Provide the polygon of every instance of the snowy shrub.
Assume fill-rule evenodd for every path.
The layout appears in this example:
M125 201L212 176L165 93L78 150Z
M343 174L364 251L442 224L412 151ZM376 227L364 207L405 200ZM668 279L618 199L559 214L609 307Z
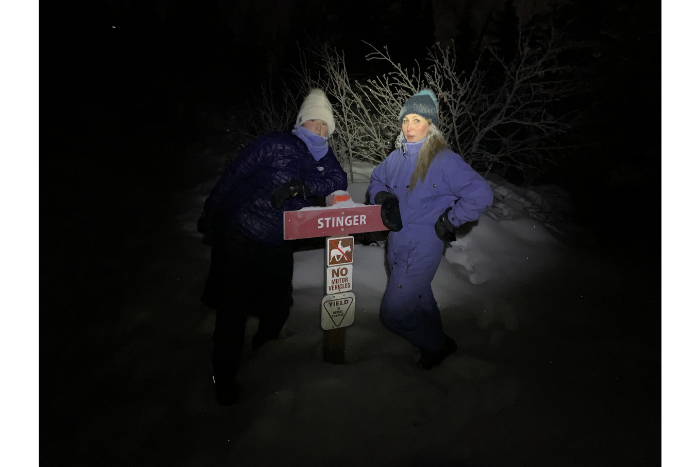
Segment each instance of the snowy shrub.
M534 22L528 27L518 26L517 44L509 61L502 60L498 49L488 44L479 60L488 62L490 66L482 71L478 61L468 81L470 94L465 104L453 106L454 127L460 131L451 135L465 158L477 168L488 171L497 169L503 174L512 169L520 172L525 185L530 185L535 178L554 166L572 149L561 142L566 134L580 120L577 111L570 109L570 99L584 91L585 85L577 68L560 63L563 55L582 45L567 42L562 32L551 24Z
M383 113L373 106L374 102L366 97L366 86L356 81L352 83L345 65L344 54L324 44L314 51L315 56L320 59L320 66L322 74L317 85L325 87L326 92L334 107L336 118L336 131L333 136L333 144L334 150L338 157L346 161L350 174L351 182L354 182L353 163L356 158L376 164L382 161L389 153L394 137L390 135ZM381 110L387 110L384 106Z
M425 87L431 88L438 98L440 107L440 127L452 148L477 170L486 174L493 171L503 176L514 171L526 185L558 163L568 148L560 142L575 123L577 113L566 108L570 107L567 100L584 89L583 82L576 79L577 69L561 64L561 56L571 49L561 32L550 23L535 20L526 26L517 25L517 44L506 54L487 41L468 73L457 60L454 47L441 48L437 44L427 52L427 68L422 72L417 60L414 67L408 68L393 60L386 46L381 50L371 45L365 60L384 62L388 69L382 75L352 81L345 64L344 53L326 45L300 52L300 65L286 78L281 99L272 99L271 88L264 87L259 102L250 107L250 127L257 133L290 129L300 102L312 87L322 87L335 109L336 129L331 141L336 155L347 163L352 181L352 166L356 159L378 164L394 149L394 143L401 130L397 115L406 99ZM246 127L237 130L241 139L250 138Z

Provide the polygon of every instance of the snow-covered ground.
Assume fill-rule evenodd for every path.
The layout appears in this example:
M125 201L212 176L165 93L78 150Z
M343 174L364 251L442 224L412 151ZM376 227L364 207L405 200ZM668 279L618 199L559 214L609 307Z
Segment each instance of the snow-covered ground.
M518 347L519 336L534 336L562 344L570 358L599 353L601 358L630 360L638 348L620 348L621 355L605 355L609 346L586 341L569 346L561 331L595 326L598 314L625 304L627 292L619 293L633 278L610 263L565 245L555 223L566 206L560 193L552 199L534 191L522 192L502 181L491 181L497 201L493 209L448 247L432 285L447 333L455 339L460 349L438 368L426 372L416 367L417 350L382 326L377 313L387 279L384 264L385 249L382 240L368 245L355 244L353 283L356 305L354 324L346 329L346 365L323 363L323 332L320 327L320 305L324 292L323 248L295 252L294 304L281 339L267 344L254 353L246 346L239 378L243 388L239 405L224 409L215 404L208 370L215 314L197 301L207 273L209 248L201 244L195 225L204 200L219 175L213 169L210 177L175 199L178 215L168 243L173 252L148 265L152 292L147 299L126 305L117 334L129 336L128 343L115 354L112 363L123 370L125 388L143 394L144 385L160 380L174 386L161 401L153 393L95 415L94 423L112 417L107 412L131 413L120 430L134 434L130 439L114 440L119 456L151 459L139 465L158 465L157 459L167 459L170 465L303 466L504 465L523 455L529 462L536 455L560 465L580 465L598 458L589 440L610 436L608 432L588 431L589 415L604 424L607 416L589 393L567 406L559 397L543 413L533 401L547 399L546 392L532 397L533 386L545 385L555 368L590 382L598 372L594 367L571 368L562 354L549 352L547 344ZM626 427L610 443L608 459L646 458L646 440L656 433L636 439ZM355 163L355 182L348 188L354 200L363 203L372 165ZM506 354L505 342L514 349L530 349L531 353L499 359L492 356ZM654 348L643 357L656 366L661 361ZM220 156L203 157L212 168L221 166ZM257 323L251 317L247 331L248 344ZM92 424L84 423L83 439L90 439ZM507 441L510 432L521 433L524 439ZM566 430L580 440L559 439ZM579 240L588 238L583 230L574 228ZM519 357L529 369L520 374ZM505 426L491 425L504 416ZM530 381L531 373L539 375L537 384ZM562 384L555 376L552 385Z
M427 372L416 367L417 350L382 326L377 315L386 282L385 249L380 237L355 247L352 289L356 297L355 321L346 331L345 365L324 364L320 308L324 290L323 243L307 243L295 253L294 304L282 338L252 352L249 345L256 323L251 317L239 380L242 386L241 401L233 407L219 407L214 400L210 358L215 314L199 301L209 266L209 249L195 230L204 200L221 172L225 155L213 148L202 152L152 139L152 147L139 147L144 155L125 163L121 155L133 147L116 148L98 168L114 173L109 179L83 177L70 166L58 163L44 169L58 171L61 191L44 203L46 249L42 251L41 459L48 465L234 466L357 466L647 465L659 456L660 346L657 335L660 299L654 262L637 252L627 259L600 254L586 231L571 224L566 194L552 186L525 191L492 177L497 204L475 225L461 231L446 253L432 284L446 330L460 348L439 367ZM356 163L355 181L348 189L355 201L363 202L372 166ZM84 197L100 188L104 196Z

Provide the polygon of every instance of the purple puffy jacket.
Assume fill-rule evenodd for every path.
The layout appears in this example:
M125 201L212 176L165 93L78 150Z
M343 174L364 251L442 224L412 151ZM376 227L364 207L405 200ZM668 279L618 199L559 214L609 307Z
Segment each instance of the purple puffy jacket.
M255 241L272 245L281 245L283 241L283 211L298 210L306 206L313 206L315 199L311 197L305 200L300 196L289 199L280 211L274 209L270 202L270 195L275 188L295 178L303 180L312 192L313 196L325 196L337 190L347 190L347 175L338 162L330 146L327 154L318 161L313 158L306 145L302 140L290 132L281 132L261 136L244 149L236 160L227 166L224 173L215 185L205 203L205 212L209 213L220 212L242 232Z

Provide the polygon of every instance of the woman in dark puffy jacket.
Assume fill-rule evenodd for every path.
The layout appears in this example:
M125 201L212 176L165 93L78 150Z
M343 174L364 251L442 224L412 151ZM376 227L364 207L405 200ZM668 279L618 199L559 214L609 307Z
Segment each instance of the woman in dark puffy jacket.
M262 135L243 150L237 159L229 165L205 201L204 212L198 224L199 231L212 235L211 265L202 299L205 304L217 310L214 337L213 366L217 403L231 405L237 401L239 387L235 380L240 364L246 321L250 313L260 317L259 327L253 338L253 350L270 340L276 339L288 317L292 299L293 250L290 242L283 239L283 211L297 210L306 206L323 205L326 196L335 191L347 189L347 177L326 141L335 129L332 108L322 89L313 89L303 102L293 131Z
M476 220L492 202L493 195L488 183L457 154L449 150L439 128L437 101L432 91L423 90L407 100L400 112L399 119L402 124L402 132L397 139L397 147L372 173L369 189L370 201L382 206L381 213L385 225L390 231L388 242L389 281L381 304L380 317L387 327L420 349L421 354L420 365L426 369L439 365L446 356L456 351L456 343L444 333L439 310L431 288L431 284L441 260L445 242L454 241L456 229L462 224Z

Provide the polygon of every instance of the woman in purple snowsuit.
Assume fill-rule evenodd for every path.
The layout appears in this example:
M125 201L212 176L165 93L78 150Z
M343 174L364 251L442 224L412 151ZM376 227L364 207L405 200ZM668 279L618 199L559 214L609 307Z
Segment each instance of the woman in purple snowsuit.
M444 333L439 310L430 285L440 263L445 242L455 241L455 230L462 224L477 220L492 202L493 194L488 183L457 154L449 150L444 137L436 127L439 123L437 101L432 91L423 90L407 100L400 112L399 119L402 123L402 132L397 139L397 148L373 171L368 191L371 203L381 205L382 219L390 231L388 242L389 281L381 304L380 317L385 326L407 340L421 351L420 365L426 369L439 365L446 356L456 351L456 343Z

